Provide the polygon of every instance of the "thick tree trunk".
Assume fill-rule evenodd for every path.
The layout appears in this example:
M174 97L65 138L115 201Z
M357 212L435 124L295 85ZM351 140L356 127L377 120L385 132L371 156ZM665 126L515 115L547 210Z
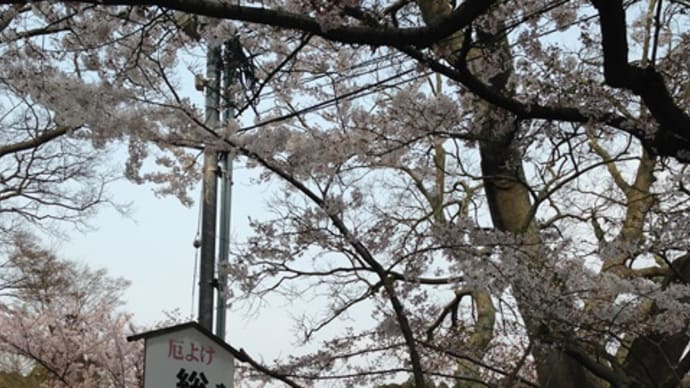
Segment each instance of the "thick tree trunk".
M534 272L540 271L546 264L538 229L533 219L529 190L525 179L521 152L515 138L519 128L519 124L511 113L495 107L486 106L485 112L490 112L491 117L483 118L479 133L480 139L479 144L484 188L494 227L499 230L521 235L523 246L520 250L526 253L528 258L524 265ZM544 388L587 388L596 386L588 371L578 362L557 347L551 347L541 342L544 335L549 335L552 330L547 322L542 322L532 316L531 305L520 296L520 292L516 292L516 299L528 333L533 343L533 354L537 367L539 383ZM484 47L485 53L474 66L498 69L486 82L498 90L508 93L510 88L508 83L512 72L512 55L508 44L507 37L494 34L489 31L478 30L477 34L480 46ZM513 284L516 289L529 287L529 284Z
M523 171L521 150L515 140L515 135L520 127L512 113L479 101L477 105L490 117L477 117L481 123L479 128L481 165L485 191L494 227L501 231L514 233L522 236L524 244L523 250L527 252L530 259L526 264L536 270L543 267L542 249L538 231L531 217L531 202ZM534 343L532 352L537 366L539 382L542 387L555 388L583 388L596 387L585 368L578 362L563 351L545 346L539 342L540 336L549 332L548 325L532 318L528 305L517 296L519 307L527 328L528 334ZM513 69L512 56L506 36L499 33L495 34L490 31L484 31L478 25L476 33L485 54L472 59L471 67L482 69L482 74L490 74L484 81L489 83L495 88L504 92L510 89L508 82ZM417 0L425 21L429 24L450 13L451 9L448 2L443 0ZM463 38L459 35L451 37L444 42L444 47L438 47L439 52L452 53L462 52ZM457 62L458 58L447 58L450 63ZM519 288L525 285L514 285Z
M633 377L637 382L634 388L653 387L670 388L682 386L681 382L687 372L687 366L684 368L679 366L679 361L684 354L690 340L685 331L673 334L652 334L636 338L631 344L623 366L626 375ZM687 283L690 278L690 255L687 254L675 260L673 264L674 269L667 277L663 283L667 284L674 282L682 282ZM652 311L656 310L656 306L652 306Z
M499 121L487 120L481 134L486 140L480 141L481 164L486 194L494 227L502 231L522 234L525 246L523 250L531 256L526 266L540 267L542 261L539 235L534 223L529 219L531 207L529 192L524 182L521 157L517 148L513 141L513 135L517 129L505 126L514 126L513 121L508 112L501 112L507 120ZM517 300L529 335L535 343L533 353L537 367L539 382L542 387L555 388L579 388L596 387L583 366L562 351L545 347L539 343L541 333L549 331L548 325L531 318L528 303L523 303L518 296Z

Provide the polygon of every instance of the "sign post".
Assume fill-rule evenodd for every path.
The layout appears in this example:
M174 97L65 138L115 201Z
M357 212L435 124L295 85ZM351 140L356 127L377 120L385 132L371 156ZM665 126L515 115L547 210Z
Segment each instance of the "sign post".
M233 388L234 364L230 346L221 339L195 322L191 322L138 334L128 337L128 341L145 339L144 382L144 388Z

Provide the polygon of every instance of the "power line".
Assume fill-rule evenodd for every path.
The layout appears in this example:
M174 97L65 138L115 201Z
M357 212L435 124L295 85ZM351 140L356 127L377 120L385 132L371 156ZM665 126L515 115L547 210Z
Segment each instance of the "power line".
M263 121L253 125L245 127L239 129L238 132L244 132L266 126L272 124L290 119L306 113L310 113L327 108L343 100L352 100L366 96L374 93L374 88L379 87L392 80L400 78L415 71L415 69L410 69L401 73L389 77L381 81L375 82L347 93L335 97L330 99L290 113L285 115ZM406 83L414 81L427 76L432 72L427 72L422 74L396 83L391 85L386 85L386 89L392 88Z

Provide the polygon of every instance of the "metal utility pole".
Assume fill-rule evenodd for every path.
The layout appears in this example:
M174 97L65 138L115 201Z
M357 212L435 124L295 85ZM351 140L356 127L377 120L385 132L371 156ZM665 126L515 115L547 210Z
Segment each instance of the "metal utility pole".
M234 152L221 152L219 162L222 171L220 189L220 213L218 273L218 294L216 316L216 335L221 338L225 338L227 304L227 299L225 295L226 290L227 276L223 267L229 263L229 257L232 188ZM235 53L240 46L238 38L234 37L225 43L223 57L223 120L226 124L234 118L234 97L232 93L232 87L236 79L238 67L237 59Z
M199 324L210 331L213 331L214 286L215 254L217 194L217 152L208 147L204 152L203 180L202 187L203 194L202 205L201 252L199 275L199 297L198 320ZM207 54L207 67L205 91L205 124L212 129L217 129L220 123L219 110L221 59L221 48L209 46Z
M228 263L230 236L230 227L232 187L232 163L233 154L226 152L222 152L219 158L219 162L222 173L220 185L220 210L219 242L218 275L218 285L217 290L218 294L216 312L216 330L215 334L222 339L225 338L227 299L225 295L227 276L223 267Z

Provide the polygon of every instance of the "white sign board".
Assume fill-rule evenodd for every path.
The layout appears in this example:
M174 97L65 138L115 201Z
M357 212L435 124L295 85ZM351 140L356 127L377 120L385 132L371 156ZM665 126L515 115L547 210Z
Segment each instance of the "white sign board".
M145 349L145 359L144 388L233 388L233 381L234 367L232 355L218 341L214 340L193 326L153 335L146 338Z

